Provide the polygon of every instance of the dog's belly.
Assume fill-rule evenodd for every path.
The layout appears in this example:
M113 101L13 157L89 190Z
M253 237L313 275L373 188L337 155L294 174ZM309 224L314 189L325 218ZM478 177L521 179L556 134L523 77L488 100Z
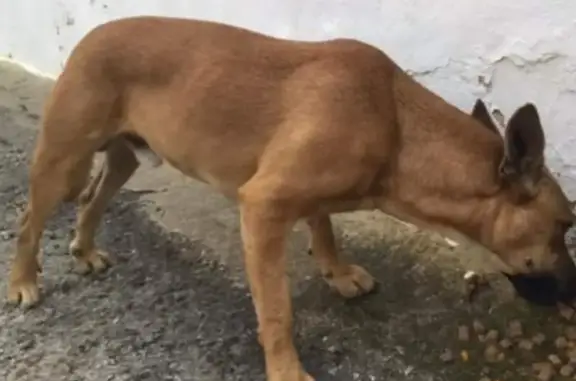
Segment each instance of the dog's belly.
M188 177L209 185L226 197L232 199L236 199L238 190L243 184L247 182L254 173L256 165L246 161L235 161L225 155L211 155L207 156L203 155L199 156L198 152L185 155L164 154L161 152L157 152L167 163Z

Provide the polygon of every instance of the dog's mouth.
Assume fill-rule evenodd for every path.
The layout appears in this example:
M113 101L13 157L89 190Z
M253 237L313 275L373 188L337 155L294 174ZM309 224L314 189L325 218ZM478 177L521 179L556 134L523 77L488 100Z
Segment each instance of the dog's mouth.
M550 274L538 274L522 275L518 274L512 275L507 273L503 273L513 286L520 297L533 304L545 306L554 306L558 303L569 303L576 300L576 286L571 284L568 286L562 284L558 278Z

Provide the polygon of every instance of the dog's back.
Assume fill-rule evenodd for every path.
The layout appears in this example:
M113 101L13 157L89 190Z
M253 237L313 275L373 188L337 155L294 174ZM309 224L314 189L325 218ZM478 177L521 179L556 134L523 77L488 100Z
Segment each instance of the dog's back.
M360 120L367 120L387 107L386 113L393 116L392 87L382 82L392 83L392 76L401 73L393 62L377 49L358 41L343 39L320 42L303 42L278 39L243 29L211 22L157 17L135 17L111 22L95 28L75 48L55 89L70 92L70 97L54 96L61 104L52 106L70 110L70 102L79 107L91 107L96 119L113 112L113 119L121 122L116 126L110 126L109 119L101 124L102 133L89 131L98 138L118 134L136 135L144 139L153 151L184 172L218 187L221 192L231 195L256 171L257 162L267 149L277 152L278 146L297 141L300 148L303 138L312 142L322 140L328 129L349 129L344 133L335 134L342 142L331 142L333 149L351 147L364 154L366 141L376 142L363 135L355 148L354 129L361 128Z

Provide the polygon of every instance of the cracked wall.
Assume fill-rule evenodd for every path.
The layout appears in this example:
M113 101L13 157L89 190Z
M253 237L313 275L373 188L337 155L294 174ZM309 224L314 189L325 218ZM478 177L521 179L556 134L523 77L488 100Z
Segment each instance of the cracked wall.
M470 110L476 97L481 97L508 117L519 106L527 101L535 102L539 108L548 138L547 155L549 164L559 176L571 196L576 198L576 44L576 3L572 0L513 0L506 2L495 0L475 1L429 0L249 0L239 1L213 0L209 3L196 0L35 0L3 1L0 5L0 56L6 56L53 75L58 74L72 47L90 29L101 22L130 15L149 14L193 17L225 22L247 27L277 36L301 39L321 39L340 36L355 37L376 45L384 50L417 79L452 103L466 111Z

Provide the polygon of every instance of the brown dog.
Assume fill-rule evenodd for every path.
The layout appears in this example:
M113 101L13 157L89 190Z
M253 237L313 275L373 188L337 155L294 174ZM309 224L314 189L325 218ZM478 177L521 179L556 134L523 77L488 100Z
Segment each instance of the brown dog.
M292 311L285 265L284 243L288 231L298 219L306 219L311 229L313 254L326 281L346 298L372 290L375 281L361 266L345 263L337 256L329 213L375 208L420 225L448 227L463 233L495 252L514 274L553 274L566 285L576 279L576 268L567 254L563 235L575 219L564 193L546 169L543 156L544 136L536 108L531 103L519 108L510 119L503 139L480 101L472 117L456 109L413 80L379 49L354 40L343 39L321 42L299 42L278 39L217 23L158 17L137 17L114 21L93 29L74 49L47 102L42 126L31 166L29 203L22 219L9 285L9 300L30 306L38 301L38 246L45 222L59 202L76 199L86 185L95 151L106 150L105 168L82 194L76 236L70 248L83 271L100 271L107 266L106 256L94 246L94 235L107 203L139 166L134 150L150 150L186 174L205 182L239 202L246 268L259 324L259 339L265 354L268 381L313 380L301 367L292 337Z

